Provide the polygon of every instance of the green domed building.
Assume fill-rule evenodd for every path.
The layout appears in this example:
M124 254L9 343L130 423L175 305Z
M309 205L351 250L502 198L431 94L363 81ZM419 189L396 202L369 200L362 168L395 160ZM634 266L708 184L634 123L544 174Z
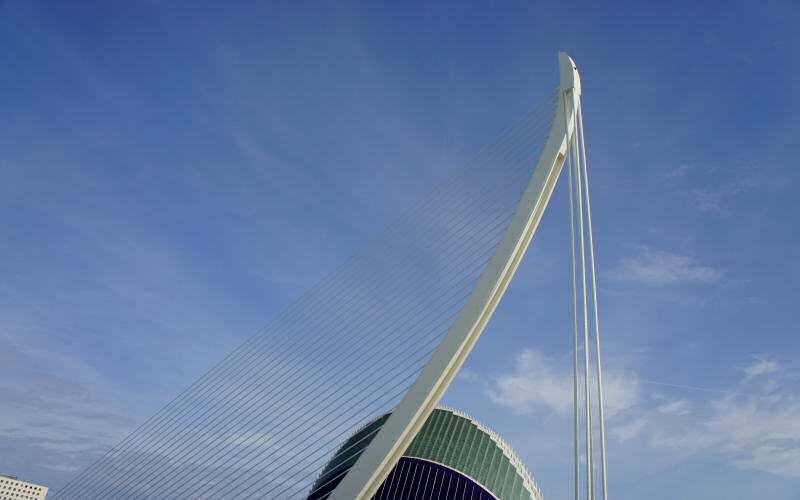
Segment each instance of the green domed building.
M470 417L453 409L436 408L432 413L402 457L375 494L374 499L395 499L418 498L427 499L542 500L542 496L536 484L514 451L495 433ZM309 500L326 499L343 478L389 417L387 413L367 424L346 440L323 470L311 489Z

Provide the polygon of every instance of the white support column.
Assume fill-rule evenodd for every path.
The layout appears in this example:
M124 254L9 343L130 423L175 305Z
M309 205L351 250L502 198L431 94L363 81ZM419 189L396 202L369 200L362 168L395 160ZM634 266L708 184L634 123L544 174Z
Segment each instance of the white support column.
M579 486L580 482L580 443L579 420L578 389L578 338L577 285L574 212L575 212L572 156L568 148L568 163L567 167L569 184L569 209L571 266L570 264L572 307L573 351L573 422L574 472L574 496L575 500L579 499L580 490ZM567 116L567 104L565 99L563 110L564 116Z
M607 477L605 439L604 403L599 333L598 296L591 211L588 183L588 173L580 94L565 102L565 114L570 101L577 120L577 130L570 140L570 151L568 158L570 173L570 214L572 270L573 310L573 394L575 446L575 498L578 499L579 468L585 464L586 500L593 500L600 494L594 483L595 472L593 431L596 424L599 429L602 500L607 500ZM583 380L585 392L583 404L586 460L579 460L578 427L579 410L577 399L578 376L577 363L577 352L579 348L577 337L577 324L583 328L582 348L584 357ZM598 423L592 424L591 371L591 331L594 331L595 371L597 383L597 399ZM578 320L576 266L576 239L581 262L581 283L582 319ZM588 302L591 298L593 322L590 318ZM573 215L577 211L577 228ZM587 251L589 256L588 267L586 260ZM572 182L573 176L575 180L574 187ZM588 238L588 249L585 242Z
M607 500L607 474L605 444L605 430L604 405L599 330L599 316L598 312L596 268L594 250L593 234L588 182L588 172L585 143L583 128L582 108L579 101L577 110L578 122L578 132L575 136L580 138L581 157L583 165L583 189L586 202L586 214L589 245L592 296L594 319L596 369L598 396L598 408L600 439L601 479L603 500Z

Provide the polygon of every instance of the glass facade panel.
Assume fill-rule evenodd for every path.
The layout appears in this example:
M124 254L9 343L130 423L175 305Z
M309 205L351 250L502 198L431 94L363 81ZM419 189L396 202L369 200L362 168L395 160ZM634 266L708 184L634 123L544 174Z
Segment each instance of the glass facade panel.
M470 425L469 421L463 418L457 417L456 420L456 424L453 428L452 434L449 438L448 447L448 451L444 459L443 463L449 465L454 464L460 453L461 448L463 444L460 438L464 433L466 427Z
M496 447L491 447L489 466L487 470L487 481L486 485L491 491L496 492L499 483L498 476L499 469L503 461L502 462L503 453Z
M455 464L455 469L462 471L466 471L465 467L469 460L469 456L475 445L476 437L476 433L479 432L476 426L469 421L469 425L465 432L462 440L463 444L461 452L457 458Z

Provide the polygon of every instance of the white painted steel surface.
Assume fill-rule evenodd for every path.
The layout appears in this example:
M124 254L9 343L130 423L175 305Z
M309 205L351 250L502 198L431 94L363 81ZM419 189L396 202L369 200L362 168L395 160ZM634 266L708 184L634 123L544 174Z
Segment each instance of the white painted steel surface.
M576 111L580 96L580 78L573 60L565 52L559 53L560 87L558 110L566 108L567 113L556 112L553 125L546 144L520 203L501 241L465 305L430 360L386 423L331 495L331 500L370 499L388 475L431 413L462 365L489 320L515 272L546 208L567 155L567 149L576 129Z

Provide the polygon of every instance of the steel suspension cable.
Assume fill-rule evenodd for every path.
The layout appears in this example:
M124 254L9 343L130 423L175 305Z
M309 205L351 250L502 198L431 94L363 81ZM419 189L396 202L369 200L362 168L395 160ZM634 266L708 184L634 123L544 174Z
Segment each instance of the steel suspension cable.
M213 390L210 394L215 395L219 389L227 389L228 385L227 385L225 377L218 377L219 374L227 375L239 373L239 378L234 380L239 381L242 377L251 372L251 371L242 371L243 367L238 365L230 366L222 366L231 362L231 360L241 359L252 360L252 354L247 354L248 352L246 348L250 348L252 353L257 353L261 350L266 350L263 346L259 346L259 344L264 344L260 334L256 334L241 347L236 350L227 357L225 362L217 365L199 380L203 381L201 384L195 383L183 393L185 395L176 399L165 407L166 411L159 412L160 416L155 419L150 418L147 422L151 422L149 431L150 433L147 441L141 442L136 441L136 437L129 439L127 437L125 442L127 446L138 443L139 448L142 443L152 442L154 438L159 440L159 436L163 437L163 436L154 432L160 430L165 422L169 425L175 424L176 425L180 424L181 420L173 420L173 418L169 418L170 410L173 409L183 403L183 401L190 401L190 405L188 406L182 407L177 416L181 417L185 415L186 411L192 411L192 414L197 413L192 409L197 401L191 401L191 398L200 399L198 396L203 394L203 388L210 388ZM280 321L271 322L270 324L283 324L284 326L279 328L276 333L268 337L272 339L272 343L279 342L281 337L279 334L285 335L290 330L286 330L287 326L296 332L299 325L291 326L291 323L286 323L286 321L291 319L291 313L279 315ZM100 473L104 470L108 470L108 466L100 463L100 466L88 471L88 474L79 476L83 482L87 483L86 487L89 488L92 486L87 479L91 479L93 473ZM287 356L297 357L297 351L290 348L283 351L282 357L276 356L271 356L271 359L280 361L282 359L289 359ZM225 399L221 402L215 402L206 397L206 400L216 405L220 409L230 409L232 408L228 405L232 403L223 402L227 399ZM352 273L350 274L351 278L350 285L359 286L358 273L357 269ZM118 486L121 486L120 480L112 480L110 483L106 482L107 485L105 490L112 490ZM115 450L115 456L124 457L125 452L123 446L118 446ZM320 326L321 316L316 320L312 317L306 319L312 321L311 323L305 322L309 326L315 325ZM310 299L314 299L314 294L310 293L303 296L309 298L306 304L313 308L314 301ZM361 296L357 294L352 296L344 303L349 303ZM357 263L359 260L363 260L366 256L360 255L351 260ZM80 487L75 480L68 485L69 487L76 486ZM304 338L302 335L299 339L306 338L310 339L311 332L307 332ZM292 306L288 310L297 310L305 305L296 307ZM257 364L261 360L261 356L259 355L254 358ZM453 190L452 196L456 196L460 193L457 190ZM226 426L219 430L223 432L228 428L227 425L231 422L227 422ZM248 370L255 367L260 367L256 364L254 364L248 368L244 368ZM365 319L362 323L366 329L370 324L365 322ZM386 238L383 243L391 243L391 239ZM372 345L376 348L381 347L379 342ZM385 262L386 258L382 261L374 261L376 266L381 262ZM231 452L236 454L241 453L234 448ZM347 266L343 266L344 274L347 274ZM373 318L371 326L374 326L377 319ZM208 412L204 411L201 415L209 416ZM185 435L188 433L184 432L176 435L177 436ZM429 259L424 254L420 256L424 259ZM262 377L255 380L261 380L266 375L262 373ZM159 427L152 427L155 423L159 423ZM289 389L283 390L283 394L288 393ZM435 207L436 205L435 200L430 207ZM139 471L140 476L147 469ZM119 474L114 474L121 478L126 477ZM338 320L341 324L342 327L346 324ZM141 451L146 452L148 448L145 448ZM474 236L476 233L466 233ZM294 342L295 348L299 343ZM431 227L430 230L435 230L435 227ZM234 398L233 403L235 404L237 400ZM250 452L248 452L245 457L249 456ZM410 237L411 233L405 233ZM360 351L356 351L352 354L356 354ZM379 241L379 238L372 241ZM435 273L432 279L436 278ZM391 317L390 315L388 320L391 321ZM216 414L213 411L210 415ZM330 281L334 283L335 279ZM346 360L351 358L342 358ZM185 445L180 449L184 449ZM85 487L82 491L86 491ZM196 472L195 477L196 475L200 472ZM331 345L335 345L335 341L334 344L328 344ZM170 459L175 458L171 456ZM191 449L197 449L196 448L189 448ZM253 348L254 345L257 348ZM161 442L163 446L163 441L161 441ZM120 460L116 459L114 460L118 461ZM170 475L165 477L171 477ZM190 478L195 476L189 476ZM69 491L61 490L65 492ZM157 440L156 444L158 444ZM136 465L135 461L134 465Z
M175 398L141 426L127 437L116 447L111 450L102 458L97 461L99 462L113 454L121 447L126 444L139 433L141 429L146 428L159 420L163 414L173 407L204 382L207 378L216 373L219 368L225 366L226 361L233 357L240 351L252 342L260 337L261 331L268 329L268 325L252 336L241 346L232 352L216 365L197 381ZM282 313L285 314L298 304L302 303L303 298L313 295L315 288L325 283L326 279L337 274L338 269L346 266L348 259L345 262L317 284L307 293ZM61 491L66 491L73 484L86 477L95 467L89 467L66 485ZM538 107L534 107L530 112L516 123L507 129L507 131L513 130L520 122L524 121L528 114L535 112ZM491 149L492 143L485 150ZM481 153L475 156L480 157ZM280 315L275 319L279 319L281 315Z

